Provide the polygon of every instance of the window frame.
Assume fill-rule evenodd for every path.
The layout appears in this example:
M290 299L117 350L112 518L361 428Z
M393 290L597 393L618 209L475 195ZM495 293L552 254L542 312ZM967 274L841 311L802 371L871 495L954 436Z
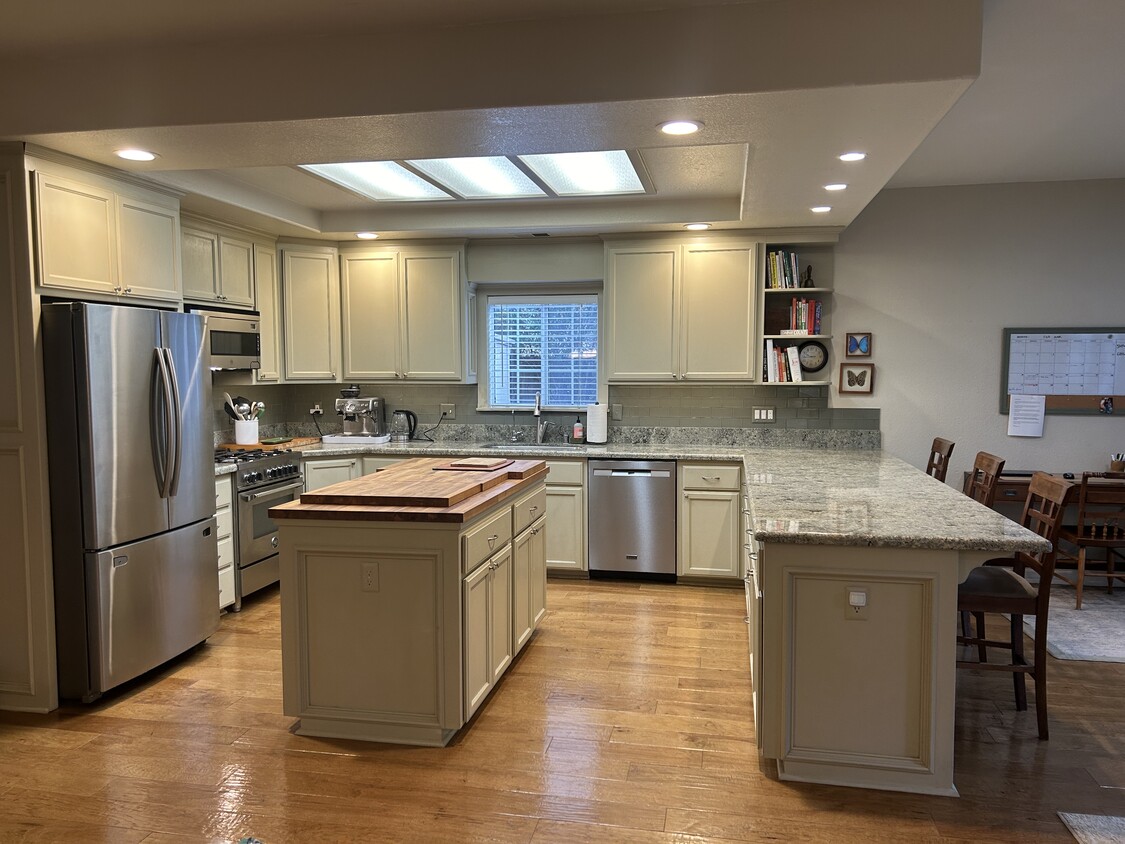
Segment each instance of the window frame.
M507 284L503 285L479 285L476 292L477 312L476 316L477 344L477 412L530 413L532 408L520 405L490 405L489 398L491 377L488 320L490 300L499 299L532 303L544 303L554 300L572 301L579 298L594 298L598 311L597 337L598 351L596 402L608 404L608 388L605 369L604 299L601 285L581 284L532 284L522 285ZM586 413L587 405L543 405L542 411Z

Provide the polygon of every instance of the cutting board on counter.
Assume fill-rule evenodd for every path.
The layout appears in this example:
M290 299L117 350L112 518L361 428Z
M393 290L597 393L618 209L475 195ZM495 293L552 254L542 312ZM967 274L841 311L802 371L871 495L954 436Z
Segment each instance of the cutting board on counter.
M434 471L435 468L449 467L449 458L405 460L376 473L301 495L301 504L353 505L357 506L450 507L505 482L521 480L546 471L543 460L512 460L509 464L490 471L477 469Z
M294 437L287 442L281 443L274 443L268 444L260 442L254 444L246 445L231 443L224 443L218 447L220 448L233 451L247 451L262 450L269 451L296 448L315 444L320 442L320 437Z

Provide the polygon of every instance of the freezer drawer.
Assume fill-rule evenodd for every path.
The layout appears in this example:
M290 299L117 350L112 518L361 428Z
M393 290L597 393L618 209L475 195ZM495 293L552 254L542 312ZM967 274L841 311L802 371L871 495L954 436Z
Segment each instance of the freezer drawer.
M89 653L89 688L83 697L88 699L133 678L192 648L216 631L219 619L216 526L214 517L204 521L145 540L86 555Z

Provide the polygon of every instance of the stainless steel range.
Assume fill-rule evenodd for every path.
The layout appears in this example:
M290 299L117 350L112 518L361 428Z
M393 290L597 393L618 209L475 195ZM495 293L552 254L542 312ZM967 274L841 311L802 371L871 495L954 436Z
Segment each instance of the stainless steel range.
M299 497L304 487L299 454L290 450L267 451L262 450L237 452L224 450L216 452L216 463L236 463L235 482L235 532L237 537L234 611L240 610L242 598L277 581L279 576L278 539L276 523L267 515L270 508Z

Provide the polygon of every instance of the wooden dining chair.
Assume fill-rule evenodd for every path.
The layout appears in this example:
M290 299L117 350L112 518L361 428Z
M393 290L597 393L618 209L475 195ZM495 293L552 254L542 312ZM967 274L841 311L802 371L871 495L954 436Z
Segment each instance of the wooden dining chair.
M1010 614L1010 637L1008 641L988 640L982 627L975 636L958 636L958 643L984 649L991 647L1011 650L1011 663L958 660L958 667L1012 672L1016 707L1020 711L1026 710L1026 676L1030 674L1035 681L1035 698L1039 739L1048 740L1046 670L1047 666L1046 649L1050 589L1056 561L1056 551L1067 490L1070 484L1063 479L1038 471L1032 477L1021 520L1022 525L1052 543L1050 550L1036 553L1017 552L1013 557L990 560L973 570L958 588L958 609L975 614L989 612ZM1033 659L1028 661L1024 652L1023 618L1026 614L1035 616ZM1034 583L1024 576L1028 567L1036 572L1037 579Z
M1064 526L1060 533L1059 563L1075 563L1076 569L1073 579L1056 568L1055 576L1076 587L1076 609L1081 609L1083 590L1089 551L1100 551L1104 553L1105 573L1093 572L1094 576L1107 578L1107 592L1112 593L1115 579L1125 580L1125 571L1115 571L1115 557L1125 558L1125 472L1084 472L1078 494L1077 524Z
M977 454L973 464L973 468L965 489L966 494L985 506L992 508L995 498L998 479L1003 470L1006 461L998 456L982 451Z
M974 460L972 471L966 481L964 490L965 494L987 507L992 507L995 499L997 483L1006 461L987 452L978 452ZM960 619L963 637L970 637L970 613L962 611ZM976 614L977 637L983 640L985 620L984 612ZM981 644L978 651L980 662L987 662L986 648Z
M946 479L949 458L956 443L943 438L938 437L933 440L930 455L926 469L927 474L944 483Z

